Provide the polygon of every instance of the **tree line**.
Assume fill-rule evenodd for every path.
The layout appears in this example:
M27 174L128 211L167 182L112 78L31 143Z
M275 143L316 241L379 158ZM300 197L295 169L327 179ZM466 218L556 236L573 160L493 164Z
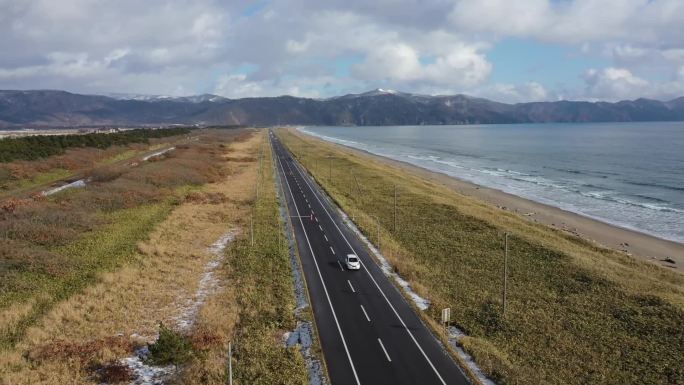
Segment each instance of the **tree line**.
M191 128L180 127L164 129L137 129L114 133L92 133L80 135L56 135L30 136L0 139L0 162L10 162L16 160L34 160L64 153L68 148L83 147L93 147L103 149L116 145L125 145L133 143L148 143L150 138L159 138L186 134L190 133Z

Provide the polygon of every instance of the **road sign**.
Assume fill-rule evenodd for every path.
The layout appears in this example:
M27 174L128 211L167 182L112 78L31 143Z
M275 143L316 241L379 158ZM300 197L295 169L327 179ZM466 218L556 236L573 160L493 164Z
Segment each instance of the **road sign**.
M442 323L447 324L449 321L450 323L450 308L445 308L443 309L442 310Z

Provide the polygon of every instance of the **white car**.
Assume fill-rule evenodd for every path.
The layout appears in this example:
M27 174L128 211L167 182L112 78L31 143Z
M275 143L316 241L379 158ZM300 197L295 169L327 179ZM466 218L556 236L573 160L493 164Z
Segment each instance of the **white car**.
M361 266L361 264L359 258L354 254L347 254L345 262L347 269L352 270L359 270Z

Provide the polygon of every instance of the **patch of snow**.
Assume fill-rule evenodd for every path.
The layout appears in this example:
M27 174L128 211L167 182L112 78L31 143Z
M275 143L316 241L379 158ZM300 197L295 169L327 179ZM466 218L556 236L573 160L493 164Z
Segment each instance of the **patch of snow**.
M182 330L187 330L192 327L199 311L208 296L217 290L219 282L215 275L215 271L219 266L224 258L223 252L227 246L235 237L238 233L236 229L232 229L223 235L207 249L215 258L206 264L195 295L187 300L185 304L181 306L181 314L175 318L178 328Z
M356 226L342 210L338 208L339 213L345 223L367 246L375 256L380 263L380 266L385 275L395 280L395 281L406 293L420 310L427 310L430 305L430 301L427 299L422 297L413 291L408 281L402 278L399 274L395 273L393 268L391 265L378 249L361 232Z
M323 374L324 370L321 362L314 357L312 353L313 340L315 335L311 321L297 321L297 327L291 332L285 333L283 337L285 346L289 347L298 346L305 359L309 375L309 385L323 385L327 384L326 378Z
M165 149L151 154L144 157L143 158L142 160L144 161L148 161L150 159L164 154L175 149L175 147L172 147Z
M473 359L462 347L460 343L461 338L465 336L464 332L455 326L451 326L448 328L449 332L449 336L448 338L450 346L455 350L463 362L467 365L470 370L477 378L482 385L496 385L496 383L487 377L477 365Z
M40 193L44 196L49 196L67 189L74 188L81 188L86 186L86 180L82 179L79 180L75 181L65 185L48 190L42 192Z
M376 90L380 93L395 94L397 93L397 91L390 89L385 89L379 88Z
M206 300L207 296L215 292L218 288L218 281L214 273L224 258L223 252L229 243L235 238L238 233L237 229L232 229L223 235L210 246L209 245L208 250L215 258L205 265L204 271L199 283L198 288L194 296L186 301L179 316L175 318L179 329L183 330L187 330L192 326L201 307ZM147 346L137 349L134 356L121 359L119 362L126 366L132 371L134 378L130 385L161 385L169 381L177 369L174 365L162 366L155 366L144 364L145 359L149 353ZM142 337L135 333L130 336L134 340ZM151 340L157 340L158 335Z
M174 365L160 366L153 366L145 364L144 361L149 353L147 346L137 350L134 356L125 358L120 360L120 363L127 366L133 374L133 381L129 384L134 385L159 385L163 384L171 378L177 369Z

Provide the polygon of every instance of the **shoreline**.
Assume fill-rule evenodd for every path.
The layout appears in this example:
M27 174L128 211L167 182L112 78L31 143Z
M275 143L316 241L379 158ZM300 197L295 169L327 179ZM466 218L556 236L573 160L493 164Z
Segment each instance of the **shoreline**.
M329 141L295 129L295 132L326 143L340 146L350 151L415 174L463 195L469 196L500 208L517 214L521 217L599 244L605 247L626 253L638 259L645 260L666 268L680 272L684 271L684 244L605 222L553 206L535 201L495 189L478 185L440 172L434 171L403 161L388 158L342 144ZM671 259L674 263L666 262L667 258Z

